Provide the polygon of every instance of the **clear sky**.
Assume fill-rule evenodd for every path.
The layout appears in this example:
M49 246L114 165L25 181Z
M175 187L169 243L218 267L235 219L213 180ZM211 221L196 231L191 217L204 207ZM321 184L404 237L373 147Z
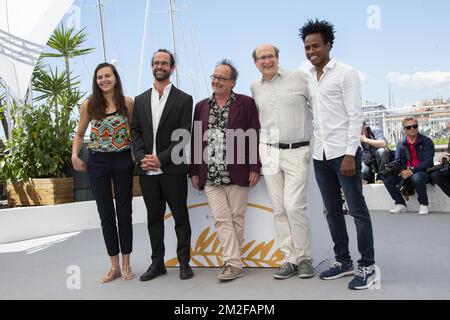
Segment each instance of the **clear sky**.
M232 59L240 73L235 92L249 94L250 83L259 76L251 57L252 50L260 43L267 42L277 45L280 50L280 66L287 69L300 67L305 59L303 44L298 35L298 30L308 18L325 19L334 24L337 32L331 56L358 69L363 75L363 99L389 105L388 86L390 81L396 107L401 107L421 99L439 96L450 99L450 18L450 0L423 1L415 0L322 0L318 1L290 0L269 1L265 0L176 0L176 8L188 4L189 8L181 9L176 15L179 68L181 75L181 88L194 96L196 102L209 94L204 81L194 43L190 23L194 26L199 51L206 76L211 74L216 63L223 58ZM127 95L134 96L138 93L138 80L146 0L105 0L105 25L109 60L118 59L118 66ZM89 33L87 46L98 48L95 53L73 60L74 73L81 75L82 89L90 91L92 73L98 63L102 62L102 55L97 0L75 0L75 4L80 10L80 24ZM171 49L170 21L167 13L152 12L148 24L141 87L141 92L148 88L152 80L150 61L153 52L159 47ZM168 10L168 0L151 0L151 11ZM63 23L70 21L76 14L72 10L64 18ZM196 83L195 88L190 84L192 80Z

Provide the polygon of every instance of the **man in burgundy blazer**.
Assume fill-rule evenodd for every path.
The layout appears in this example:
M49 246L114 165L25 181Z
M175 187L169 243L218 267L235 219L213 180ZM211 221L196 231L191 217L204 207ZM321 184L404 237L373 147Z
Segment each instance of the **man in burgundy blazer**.
M251 97L234 93L232 89L236 82L238 72L231 62L226 59L218 63L211 78L213 92L212 96L197 103L194 113L194 128L191 140L191 163L189 171L194 189L204 189L210 209L215 219L215 226L222 248L222 253L224 264L223 268L218 275L218 279L223 281L235 279L243 275L241 253L244 242L244 231L245 211L248 199L249 187L255 186L259 180L261 166L258 152L260 124L255 103Z

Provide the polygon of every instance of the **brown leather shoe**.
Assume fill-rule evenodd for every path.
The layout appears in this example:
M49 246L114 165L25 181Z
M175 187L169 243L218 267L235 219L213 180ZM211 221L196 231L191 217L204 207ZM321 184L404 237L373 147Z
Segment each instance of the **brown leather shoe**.
M237 278L242 277L244 274L242 268L238 268L230 265L226 265L220 273L218 274L217 279L221 281L228 281L233 280Z

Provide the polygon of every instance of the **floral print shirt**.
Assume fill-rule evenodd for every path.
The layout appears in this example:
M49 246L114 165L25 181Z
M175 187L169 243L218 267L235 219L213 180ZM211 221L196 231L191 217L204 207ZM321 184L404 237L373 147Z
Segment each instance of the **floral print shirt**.
M227 163L226 159L227 155L226 148L226 133L230 106L235 100L235 95L232 91L223 108L218 106L214 94L211 97L209 102L210 106L208 122L207 141L207 153L208 157L207 166L207 172L206 185L211 186L225 186L232 185L230 174L227 168Z

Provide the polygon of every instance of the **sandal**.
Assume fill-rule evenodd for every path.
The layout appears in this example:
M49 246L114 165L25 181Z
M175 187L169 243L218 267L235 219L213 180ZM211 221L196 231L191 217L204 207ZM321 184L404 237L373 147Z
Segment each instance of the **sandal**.
M100 282L103 283L107 283L112 281L117 278L121 276L120 268L116 268L112 267L111 268L106 275L102 278Z
M122 279L125 280L132 280L135 276L135 275L131 270L131 266L129 265L123 265L122 268Z

